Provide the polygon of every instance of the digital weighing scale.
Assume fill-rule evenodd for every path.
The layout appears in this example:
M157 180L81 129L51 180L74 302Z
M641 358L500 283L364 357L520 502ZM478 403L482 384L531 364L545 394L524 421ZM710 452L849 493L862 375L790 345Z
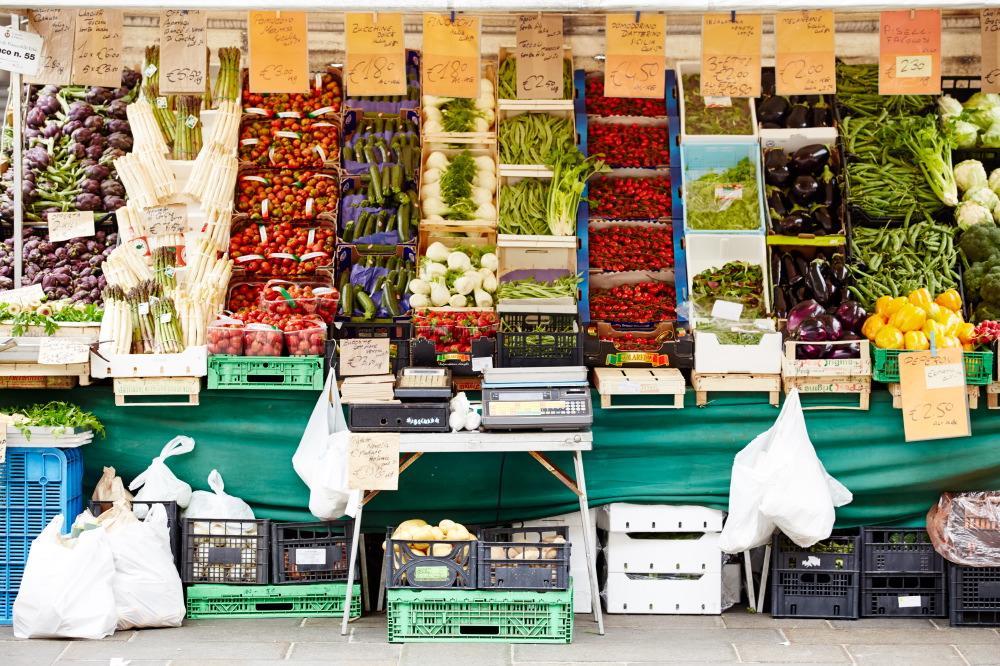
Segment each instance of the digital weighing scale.
M586 368L579 366L541 368L507 368L487 370L484 376L482 391L482 425L485 430L586 430L592 425L593 415L589 385L586 378Z

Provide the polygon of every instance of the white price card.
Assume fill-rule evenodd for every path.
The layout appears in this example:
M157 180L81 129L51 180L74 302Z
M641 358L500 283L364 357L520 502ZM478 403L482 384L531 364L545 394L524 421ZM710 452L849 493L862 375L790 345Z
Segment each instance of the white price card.
M85 363L89 361L90 349L88 344L72 338L49 337L43 338L39 346L38 363L44 365L59 365Z
M955 364L937 365L924 367L925 377L925 381L927 389L934 389L964 387L966 383L963 364Z
M12 303L24 306L38 304L45 296L41 284L36 284L25 287L4 291L0 291L0 303Z
M299 548L294 550L294 560L296 565L327 565L327 552L325 548Z
M911 608L920 607L922 604L922 597L918 595L904 595L897 597L899 608Z
M39 72L41 65L41 54L43 46L43 40L41 36L34 33L17 30L11 26L6 26L0 32L0 69L21 74L34 75Z
M744 307L742 303L733 302L722 300L716 300L713 305L711 316L713 318L737 321L740 319Z
M492 357L488 356L483 356L481 357L472 357L471 362L473 372L484 372L493 368Z
M93 211L76 211L72 212L50 213L48 217L49 242L57 242L82 237L89 237L95 235L95 220Z
M362 490L398 490L400 433L396 432L382 432L380 433L350 433L348 445L348 488Z

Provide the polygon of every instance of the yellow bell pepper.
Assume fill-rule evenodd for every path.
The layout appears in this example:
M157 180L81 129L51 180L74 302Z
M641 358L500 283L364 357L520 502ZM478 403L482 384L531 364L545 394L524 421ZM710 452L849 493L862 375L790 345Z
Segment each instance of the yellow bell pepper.
M877 347L885 349L902 349L904 346L904 334L897 328L890 325L886 325L879 330L875 338L874 342Z
M962 322L957 328L956 335L963 345L972 343L975 337L975 324Z
M929 318L933 318L934 316L939 314L943 307L935 303L930 303L928 307L924 308Z
M882 314L888 317L890 313L887 310L890 303L894 300L892 296L886 295L878 297L875 303L875 312L878 314Z
M862 327L861 332L868 340L873 341L880 329L888 324L888 317L882 314L875 313L867 318Z
M929 340L933 337L936 341L940 341L946 334L945 330L943 325L932 319L928 319L922 328L922 331Z
M904 345L906 350L924 350L929 349L929 342L927 336L921 331L911 331L904 334Z
M924 288L920 288L913 291L907 296L910 303L926 311L931 303L933 303L933 299L928 289Z
M957 337L951 335L947 335L936 345L941 348L953 348L951 347L959 348L963 345L960 342Z
M962 306L962 300L960 295L957 290L952 288L945 291L937 295L934 302L943 307L953 311L959 311Z
M907 298L903 296L892 298L889 301L884 303L884 307L881 313L886 315L891 318L896 313L905 306L910 304Z
M898 329L904 333L921 329L926 321L926 313L921 309L913 304L907 303L892 315L889 321L889 325Z
M947 313L947 316L942 316L938 321L943 326L945 334L949 336L956 336L958 329L964 322L955 313L948 310L943 310L943 312Z
M971 343L964 343L963 342L962 347L964 351L975 351L975 345Z

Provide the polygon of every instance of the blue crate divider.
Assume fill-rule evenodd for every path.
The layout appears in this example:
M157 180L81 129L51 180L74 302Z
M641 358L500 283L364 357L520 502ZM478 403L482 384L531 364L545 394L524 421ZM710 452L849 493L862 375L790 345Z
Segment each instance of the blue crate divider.
M674 252L674 276L676 299L677 322L687 322L689 309L688 275L683 216L674 215L671 221Z
M80 449L38 448L9 448L6 452L6 461L0 465L0 570L0 625L10 624L12 619L12 606L20 585L31 543L48 523L61 512L64 517L64 532L68 534L71 523L83 509L83 460Z
M743 158L748 158L755 167L758 192L763 188L763 180L761 159L759 143L690 143L681 146L682 187L685 187L710 171L718 172L734 166ZM684 205L683 214L685 233L697 234L702 233L720 234L761 235L765 233L765 216L762 210L758 211L758 228L751 230L725 230L721 229L707 230L689 229L688 224L689 207Z
M676 116L668 116L667 120L668 124L669 160L669 165L672 170L681 166L680 127L680 119Z
M679 94L677 82L677 74L675 70L669 69L665 73L666 80L665 93L666 110L669 117L675 117L679 119L679 101L678 96ZM679 129L678 131L678 141L679 139Z
M589 193L589 187L585 186L583 198L577 212L577 235L578 241L577 264L577 270L582 276L582 281L579 288L578 313L581 322L589 322L589 205L586 199ZM575 121L578 144L579 149L584 155L588 155L588 118L585 105L586 93L586 71L577 68L574 72L574 84L576 92L574 103Z

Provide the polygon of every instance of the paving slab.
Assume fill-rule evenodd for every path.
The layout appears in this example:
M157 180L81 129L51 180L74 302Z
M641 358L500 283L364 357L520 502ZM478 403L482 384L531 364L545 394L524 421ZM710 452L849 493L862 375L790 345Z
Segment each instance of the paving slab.
M130 643L90 641L82 642L72 642L62 657L66 659L89 660L109 660L116 657L136 660L145 659L192 660L205 661L215 659L222 660L226 659L241 663L246 660L261 659L283 660L289 648L289 643L267 642L245 642L203 641L186 640L178 637L171 641L158 641L150 643L134 642Z
M843 647L835 644L823 645L777 645L737 643L734 645L742 663L851 663L850 657Z
M67 642L63 641L37 640L0 640L0 664L7 666L37 666L54 661L67 647Z
M442 645L433 643L413 643L403 645L400 666L425 666L430 663L436 666L468 666L472 664L479 666L506 666L512 663L512 649L510 644L496 643L451 643L445 651L441 649Z
M891 644L896 645L919 644L994 644L1000 652L1000 635L990 630L976 629L968 630L960 628L929 629L917 628L881 628L859 627L852 629L821 629L805 628L783 629L784 633L792 643L811 644L841 644L845 643L867 645Z
M728 628L768 628L773 629L796 628L829 628L830 626L827 620L821 619L797 618L773 618L769 615L761 613L750 613L740 610L728 612L720 616L724 626Z
M514 645L513 658L515 663L531 661L546 661L597 662L606 661L610 654L627 662L650 663L703 662L714 663L733 663L737 661L736 654L731 644L713 644L661 639L659 635L647 637L645 642L614 644L611 651L596 649L594 642L578 642L568 645Z
M722 616L704 615L632 615L604 614L604 625L606 629L621 628L647 629L666 628L682 628L686 627L703 628L724 627ZM597 627L591 615L576 614L575 625L577 629L588 626Z
M342 640L331 642L294 643L287 658L292 661L325 660L329 663L339 663L343 661L398 661L403 646L384 642L380 644L352 643Z
M875 664L904 663L908 666L935 666L939 664L964 664L965 662L953 645L914 645L910 646L892 645L857 645L851 644L846 647L856 664Z
M981 645L959 644L955 647L971 666L1000 666L1000 651L993 646L989 645Z

